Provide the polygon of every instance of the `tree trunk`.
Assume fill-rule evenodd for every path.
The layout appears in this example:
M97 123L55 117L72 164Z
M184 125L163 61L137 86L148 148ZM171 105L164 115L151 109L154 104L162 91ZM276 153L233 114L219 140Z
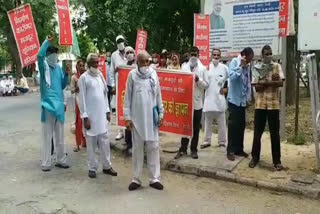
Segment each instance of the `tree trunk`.
M296 86L296 52L297 54L296 47L296 36L288 36L287 39L287 62L286 81L286 104L289 105L293 105L295 104Z
M7 31L7 39L9 50L10 53L14 64L16 65L16 71L15 69L16 75L16 77L21 75L22 69L22 65L21 65L19 53L17 48L15 39L12 31L10 25Z

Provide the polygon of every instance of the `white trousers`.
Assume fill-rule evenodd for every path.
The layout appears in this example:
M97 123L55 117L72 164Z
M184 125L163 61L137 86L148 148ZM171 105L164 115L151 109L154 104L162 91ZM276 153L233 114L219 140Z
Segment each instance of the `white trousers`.
M44 168L50 168L52 163L51 162L51 157L52 139L53 139L57 163L64 164L66 164L67 160L67 156L66 151L64 140L64 124L62 123L54 117L46 110L44 110L45 112L45 122L42 122L42 138L41 159L42 162L41 165Z
M221 145L225 145L226 143L226 127L225 112L206 112L204 113L205 119L205 132L204 145L211 145L212 133L212 128L213 120L214 118L217 122L218 126L218 144Z
M133 148L132 151L133 174L133 180L131 181L141 185L141 179L140 179L142 174L144 161L144 151L146 145L147 161L147 165L149 176L149 180L150 184L157 182L160 182L160 152L159 143L157 142L147 141L143 141L138 133L134 128L132 131Z
M110 169L111 167L110 154L110 143L108 138L107 131L106 133L95 136L90 136L86 135L87 151L88 162L88 166L90 171L95 171L95 173L98 169L98 162L97 158L96 149L98 148L100 152L100 156L103 168L104 169Z

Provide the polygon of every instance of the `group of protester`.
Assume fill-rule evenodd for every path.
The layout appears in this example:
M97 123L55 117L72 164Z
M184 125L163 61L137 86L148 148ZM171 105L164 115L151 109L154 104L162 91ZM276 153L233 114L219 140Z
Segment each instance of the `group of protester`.
M192 158L197 159L199 135L202 115L204 115L204 125L205 137L200 149L205 149L211 146L212 128L213 119L217 119L218 127L218 146L227 148L227 159L234 162L236 156L248 157L243 148L245 125L245 113L252 91L252 85L256 93L254 137L252 151L252 159L248 167L254 168L260 160L261 138L267 119L271 135L272 153L274 168L282 171L280 155L279 114L279 89L283 84L284 78L280 65L272 60L272 48L267 45L262 48L262 59L252 66L254 51L249 47L244 49L237 58L232 59L228 67L221 62L221 50L213 49L211 55L211 61L208 70L199 59L199 51L198 47L192 47L189 53L183 55L182 61L177 53L168 53L165 49L160 55L154 54L150 55L144 51L135 56L135 50L126 44L125 38L120 34L116 39L117 50L111 54L106 52L107 80L98 69L99 63L99 56L93 53L88 55L86 62L81 60L77 62L77 73L72 76L71 90L76 96L76 147L74 151L79 151L80 147L87 147L89 178L95 178L98 168L96 150L100 151L103 173L113 176L117 176L117 172L112 168L110 156L110 141L108 137L112 109L111 101L116 92L117 71L120 66L131 66L132 68L127 79L123 110L126 123L126 130L119 129L116 140L124 138L127 145L127 152L132 152L133 178L129 186L129 191L138 189L141 185L141 177L145 152L151 187L162 191L163 187L160 181L160 167L159 128L162 124L164 113L160 85L156 70L158 68L165 68L194 74L193 112L193 135L190 148ZM41 166L43 171L51 171L51 155L53 142L57 158L55 166L61 168L69 168L64 140L64 121L65 107L63 97L63 90L66 85L70 70L63 71L57 63L57 57L58 49L49 43L54 39L49 35L41 46L38 56L38 63L40 75L40 82L42 117L42 147ZM179 151L175 157L177 159L187 155L190 138L182 138ZM228 124L226 124L226 112L229 108Z
M19 79L18 77L17 85L15 85L12 75L6 75L2 77L2 80L0 80L0 94L2 94L2 96L12 96L17 95L18 90L21 94L24 94L28 92L29 90L29 88L27 80L22 73L21 75L20 73Z

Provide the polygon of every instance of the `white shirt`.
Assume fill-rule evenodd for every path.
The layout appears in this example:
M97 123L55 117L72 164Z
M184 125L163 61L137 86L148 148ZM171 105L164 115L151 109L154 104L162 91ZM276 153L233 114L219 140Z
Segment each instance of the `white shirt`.
M108 86L111 86L112 85L111 74L111 63L110 66L107 62L106 65L106 77L107 75L106 81Z
M210 63L208 74L209 87L208 88L205 93L205 97L204 104L203 112L208 112L212 111L219 112L225 112L226 108L227 108L225 96L220 94L220 88L221 90L224 86L224 85L228 78L228 68L224 64L220 63L216 66L213 65L213 63Z
M118 67L127 65L127 61L124 55L121 54L119 50L113 52L111 56L110 74L111 80L111 86L114 87L115 87L116 79L116 71Z
M138 70L134 69L130 71L127 81L124 103L124 116L126 120L131 120L135 128L139 134L141 138L145 141L159 141L158 127L154 126L153 115L153 108L158 105L159 111L159 117L163 119L163 113L164 111L162 102L161 91L158 77L156 71L152 69L152 73L151 77L155 80L155 93L154 93L150 83L150 79L142 79L137 75L137 71Z
M200 61L201 60L198 60L198 64L191 72L190 62L186 63L182 68L182 71L185 72L190 72L195 74L199 77L199 81L194 83L193 102L193 106L194 110L199 110L203 108L204 92L204 90L208 88L208 82L207 71L206 69Z
M87 135L92 136L96 136L107 132L107 115L110 111L109 109L107 92L105 90L105 83L100 75L96 77L92 76L87 72L83 73L78 81L79 89L80 89L79 96L79 107L82 119L84 118L88 118L90 122L91 127L89 130L85 130Z

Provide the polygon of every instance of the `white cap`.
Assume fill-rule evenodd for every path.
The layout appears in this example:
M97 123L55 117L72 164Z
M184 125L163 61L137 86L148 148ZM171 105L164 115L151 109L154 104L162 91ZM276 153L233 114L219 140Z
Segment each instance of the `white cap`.
M130 51L136 52L135 51L131 46L127 46L126 48L125 46L125 52Z
M118 35L116 38L116 42L120 39L125 40L123 36L122 35Z
M12 79L13 78L11 74L10 76L8 77Z
M166 48L165 50L164 48L161 53L163 54L167 52Z

